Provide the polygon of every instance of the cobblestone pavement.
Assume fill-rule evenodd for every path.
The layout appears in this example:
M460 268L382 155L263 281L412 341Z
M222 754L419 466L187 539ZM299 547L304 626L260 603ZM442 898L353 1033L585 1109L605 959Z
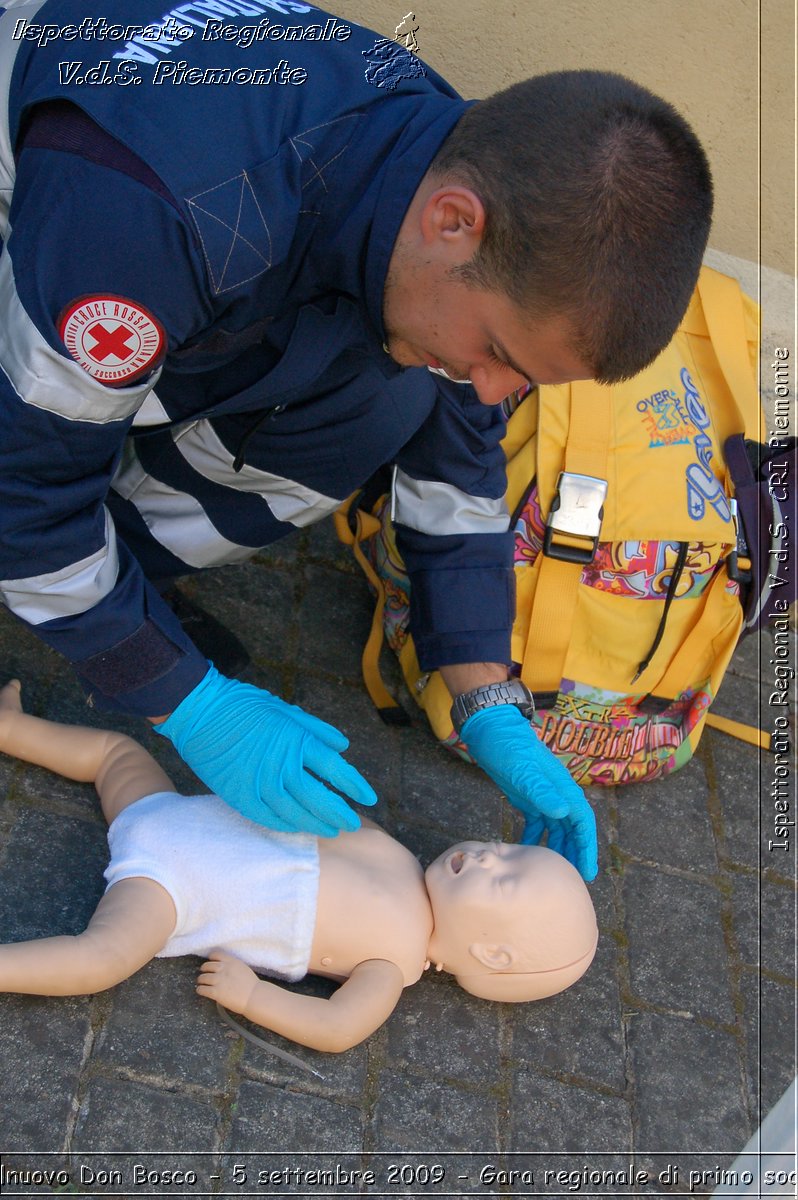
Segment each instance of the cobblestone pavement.
M229 1031L193 990L196 960L157 960L115 991L89 999L0 998L3 1194L168 1195L407 1195L530 1194L666 1195L708 1193L752 1133L794 1075L794 849L767 849L774 831L773 758L708 730L692 763L664 782L591 791L600 827L602 872L592 891L602 931L598 956L584 980L563 995L537 1004L500 1007L469 998L447 977L432 975L407 992L389 1023L365 1044L337 1057L297 1051L322 1077L288 1066ZM254 655L252 678L337 724L352 739L351 758L373 782L381 798L376 818L427 862L455 839L517 836L518 820L486 777L440 750L418 714L406 730L381 725L359 681L359 654L370 619L370 602L362 579L325 524L247 565L188 582L185 589L236 630ZM80 931L101 893L106 833L93 790L3 758L0 764L0 936L4 940ZM63 663L4 616L0 620L3 676L20 675L30 711L61 720L102 725ZM766 636L742 645L720 692L716 710L772 729L772 644ZM195 785L168 745L135 723L115 724L145 739L185 791Z

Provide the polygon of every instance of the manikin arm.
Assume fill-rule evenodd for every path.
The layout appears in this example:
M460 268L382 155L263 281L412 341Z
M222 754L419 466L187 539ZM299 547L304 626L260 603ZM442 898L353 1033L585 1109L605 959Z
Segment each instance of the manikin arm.
M77 936L58 936L0 946L0 991L37 995L58 996L93 994L111 987L128 978L153 958L168 940L176 921L174 905L169 895L158 883L144 878L129 878L116 883L102 898L86 930Z
M271 982L262 980L243 962L221 952L216 952L204 963L198 978L198 993L295 1042L323 1052L342 1052L361 1042L383 1024L394 1010L403 989L403 975L397 964L384 960L371 960L360 963L329 999L299 995Z
M85 932L77 936L62 936L0 946L0 991L44 995L71 995L92 993L110 987L133 974L163 948L175 925L175 910L171 898L155 881L134 877L115 884L102 899ZM153 791L174 790L170 780L144 749L123 735L44 721L21 712L20 685L15 679L0 690L0 750L73 779L96 784L106 818L110 822L121 809Z
M108 824L123 808L146 795L165 790L174 791L174 784L146 750L126 735L43 720L22 711L19 680L12 680L0 690L0 751L77 781L94 783Z

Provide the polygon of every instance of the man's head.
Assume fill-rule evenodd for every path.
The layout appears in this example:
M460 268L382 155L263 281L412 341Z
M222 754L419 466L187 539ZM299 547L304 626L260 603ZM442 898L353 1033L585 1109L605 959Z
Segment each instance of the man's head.
M592 901L579 873L560 855L544 847L493 843L465 842L452 847L432 863L424 875L435 922L427 956L452 974L466 991L483 998L506 1001L527 1001L553 995L574 983L590 965L596 949L598 933Z
M488 404L505 382L507 394L527 378L549 384L587 376L614 383L640 372L669 343L690 299L708 237L712 206L711 176L704 152L688 125L669 104L624 77L592 70L539 75L470 107L442 145L419 188L400 231L386 282L384 315L389 347L397 360L408 365L442 365L469 377ZM467 327L452 330L457 312ZM495 361L507 364L502 382Z

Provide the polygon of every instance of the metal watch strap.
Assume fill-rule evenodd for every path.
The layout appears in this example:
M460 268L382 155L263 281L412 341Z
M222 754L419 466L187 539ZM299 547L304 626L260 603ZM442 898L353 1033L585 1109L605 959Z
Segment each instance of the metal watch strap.
M456 697L451 709L451 718L455 731L459 734L464 724L470 716L485 709L508 704L517 707L525 717L531 718L535 708L533 695L520 679L510 679L505 681L483 685Z

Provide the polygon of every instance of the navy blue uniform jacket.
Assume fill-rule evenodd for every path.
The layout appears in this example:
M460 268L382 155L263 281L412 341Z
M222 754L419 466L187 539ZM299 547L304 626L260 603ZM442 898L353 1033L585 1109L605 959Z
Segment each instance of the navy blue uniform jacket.
M413 589L413 629L422 665L509 660L512 583L500 412L480 405L470 385L449 384L422 368L401 369L384 352L381 310L384 280L399 226L425 170L466 105L443 80L408 57L395 63L391 42L294 0L208 0L163 11L164 0L105 0L100 21L78 0L46 0L37 13L4 14L0 66L11 78L0 209L3 251L0 257L0 593L16 616L72 661L85 685L104 706L153 716L169 712L201 678L207 666L148 580L246 559L279 536L324 517L381 464L394 463L396 519Z

